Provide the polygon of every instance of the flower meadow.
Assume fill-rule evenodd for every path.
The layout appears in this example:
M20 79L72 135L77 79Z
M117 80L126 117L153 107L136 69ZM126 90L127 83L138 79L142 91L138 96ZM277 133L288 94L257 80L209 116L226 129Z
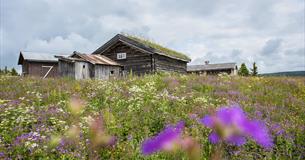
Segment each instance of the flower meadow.
M103 81L91 80L78 81L64 78L56 79L42 79L26 77L14 77L4 76L0 77L0 159L304 159L305 147L304 121L305 117L305 78L283 77L256 77L206 76L159 73L154 75L146 75L141 77L129 76L123 79Z

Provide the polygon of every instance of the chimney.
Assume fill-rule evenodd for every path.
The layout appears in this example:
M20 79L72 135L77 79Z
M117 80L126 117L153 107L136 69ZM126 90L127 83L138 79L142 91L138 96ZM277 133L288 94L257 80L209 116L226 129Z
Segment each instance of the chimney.
M208 65L209 63L209 61L205 61L205 65Z

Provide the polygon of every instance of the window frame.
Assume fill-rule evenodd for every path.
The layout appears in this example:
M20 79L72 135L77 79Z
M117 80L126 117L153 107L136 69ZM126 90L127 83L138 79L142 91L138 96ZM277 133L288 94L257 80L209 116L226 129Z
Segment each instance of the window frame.
M121 53L116 53L117 55L117 60L122 60L127 59L127 53L125 52L119 52Z

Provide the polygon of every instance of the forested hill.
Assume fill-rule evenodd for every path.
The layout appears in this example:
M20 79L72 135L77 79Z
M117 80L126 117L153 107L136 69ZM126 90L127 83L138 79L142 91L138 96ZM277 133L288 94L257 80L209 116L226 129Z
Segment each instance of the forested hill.
M262 76L303 76L301 77L305 76L305 71L289 71L287 72L279 72L271 73L259 74Z

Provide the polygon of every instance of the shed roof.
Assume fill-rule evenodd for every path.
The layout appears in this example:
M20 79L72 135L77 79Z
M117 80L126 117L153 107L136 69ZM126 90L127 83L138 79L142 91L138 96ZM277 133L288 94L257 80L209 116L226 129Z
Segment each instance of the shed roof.
M184 54L165 47L151 41L135 36L118 34L102 46L92 53L94 54L98 54L102 52L103 52L114 44L120 41L124 43L137 48L148 53L153 54L157 54L162 55L175 59L183 61L190 62L191 59L187 56Z
M120 66L120 64L112 60L107 57L102 55L98 55L88 54L81 53L74 51L73 54L67 57L63 56L55 56L63 60L66 60L74 62L75 61L83 61L88 62L92 64L107 65L111 65Z
M19 59L18 60L18 64L22 64L22 61L27 60L25 61L38 62L56 62L59 60L55 57L53 56L56 54L49 53L33 52L24 51L20 51Z
M215 70L230 69L235 69L236 65L236 63L221 63L217 64L213 64L199 65L191 65L187 66L187 71L191 72L194 71L202 71Z

